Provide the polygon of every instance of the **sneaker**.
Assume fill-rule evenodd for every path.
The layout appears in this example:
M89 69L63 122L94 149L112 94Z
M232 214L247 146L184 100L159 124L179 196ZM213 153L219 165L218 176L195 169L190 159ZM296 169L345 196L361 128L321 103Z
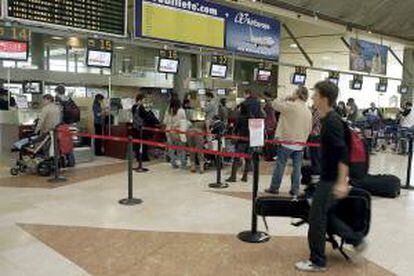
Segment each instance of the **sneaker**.
M241 179L242 182L248 182L248 180L247 176L243 176Z
M310 261L308 260L304 260L306 261L301 261L296 263L295 266L296 269L300 271L307 272L324 272L327 270L326 267L317 266Z
M265 192L271 194L277 194L275 195L279 194L279 191L271 188L267 188L269 189L265 189Z

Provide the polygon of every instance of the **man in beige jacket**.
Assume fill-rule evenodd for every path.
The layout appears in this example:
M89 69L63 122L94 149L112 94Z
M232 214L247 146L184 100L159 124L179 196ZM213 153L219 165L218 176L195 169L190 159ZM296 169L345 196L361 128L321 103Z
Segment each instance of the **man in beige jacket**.
M59 106L54 103L54 99L51 95L47 94L43 96L43 107L39 117L39 120L37 124L36 130L35 132L40 134L40 135L49 133L51 131L61 122L61 111L59 107Z
M306 87L301 86L295 91L294 95L283 100L277 98L272 104L273 108L280 113L280 116L276 132L276 137L284 141L293 142L306 142L311 131L312 127L312 115L310 110L306 105L309 95L308 91ZM291 187L290 194L294 197L298 195L300 186L301 168L304 147L301 145L297 145L283 144L278 151L277 159L270 187L271 188L264 190L269 193L278 194L283 177L288 158L292 158L293 170L291 177Z

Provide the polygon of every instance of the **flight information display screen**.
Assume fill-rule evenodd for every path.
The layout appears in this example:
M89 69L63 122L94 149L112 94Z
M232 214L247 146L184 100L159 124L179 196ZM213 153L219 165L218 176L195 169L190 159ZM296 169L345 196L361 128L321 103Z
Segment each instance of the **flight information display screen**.
M84 0L82 1L74 0L8 0L8 16L18 19L27 20L34 22L44 23L85 30L120 35L125 35L125 0Z

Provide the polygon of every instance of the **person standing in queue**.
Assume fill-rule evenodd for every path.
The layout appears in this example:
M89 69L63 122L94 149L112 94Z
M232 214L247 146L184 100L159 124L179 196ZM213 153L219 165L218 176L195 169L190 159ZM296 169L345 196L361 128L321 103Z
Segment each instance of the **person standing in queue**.
M245 99L243 103L245 104L248 110L249 114L249 118L263 118L264 116L262 110L260 101L256 94L252 90L248 89L245 92Z
M348 195L349 189L347 179L349 171L348 147L345 129L345 125L341 118L334 110L334 106L337 99L339 90L336 85L328 81L323 81L316 84L314 88L315 90L313 97L314 104L320 113L322 125L320 137L321 145L321 181L317 184L310 211L309 220L308 240L310 251L310 259L294 264L297 270L308 272L322 272L326 271L326 262L325 249L327 226L328 212L335 200L344 198ZM365 242L361 240L354 243L355 250L359 251L364 248Z
M188 127L188 123L185 111L181 106L179 99L172 98L169 106L165 114L164 119L164 123L166 127L166 130L179 131L187 131L186 124ZM187 157L186 152L181 150L177 150L169 149L169 155L171 164L174 169L179 168L177 164L177 159L179 158L181 162L181 168L184 169L187 167ZM167 139L169 144L177 146L186 146L186 135L172 132L168 133L167 131Z
M249 137L249 128L248 124L249 116L249 111L248 106L243 103L239 105L239 111L234 128L234 134L240 136L245 137ZM238 169L241 165L241 158L233 158L231 173L230 177L225 181L230 182L237 182L237 173ZM237 153L249 153L249 141L237 139L235 147ZM248 174L250 166L250 160L245 158L245 164L243 174L241 181L243 182L247 182Z
M9 110L8 92L6 89L0 88L0 110L6 111L4 110Z
M303 143L307 141L312 128L312 114L305 102L308 100L308 88L301 86L295 91L294 95L283 100L279 99L275 99L273 102L273 108L281 113L276 132L277 138L288 142L298 142ZM282 181L288 158L292 158L293 164L293 171L291 177L291 188L289 193L294 197L297 197L300 188L301 170L304 146L292 144L283 144L278 151L276 163L273 174L270 187L264 191L268 193L278 194Z
M205 115L205 119L207 131L211 132L212 122L213 124L213 119L217 114L218 116L218 105L217 101L216 101L213 93L211 92L207 92L206 95L206 104L204 108Z
M95 135L102 135L103 133L104 121L104 113L102 107L102 103L104 99L104 96L100 94L96 94L94 100L92 110L93 110L94 118L94 125ZM97 156L101 156L103 155L102 148L102 140L100 139L95 139L95 155Z
M55 97L55 102L60 106L61 110L61 119L63 124L72 125L80 121L80 110L72 98L66 95L66 88L62 85L58 85L55 89L56 96ZM67 161L67 167L74 167L76 162L74 153L73 151L66 155Z
M335 111L342 117L340 118L346 119L348 114L347 113L347 109L345 103L346 102L341 101L340 100L336 106L335 107Z
M61 122L61 111L59 107L59 106L54 103L54 97L49 94L47 94L43 96L43 105L37 124L35 131L35 133L39 133L40 137L41 137L49 133L49 132L54 130L56 126L58 126Z
M144 94L138 94L135 99L135 103L132 107L133 123L133 138L145 140L147 139L147 132L141 129L146 126L146 119L148 113L144 106L144 102L145 96ZM137 162L141 158L142 161L145 162L149 161L148 148L147 144L142 144L142 157L141 154L140 144L135 144L135 150Z
M356 104L354 99L353 98L349 98L347 102L347 120L353 123L357 120L358 116L358 107Z
M277 125L276 112L272 105L272 97L270 93L268 92L264 92L265 98L265 104L263 110L264 108L265 116L265 131L266 139L271 140L275 139L274 138ZM267 161L273 161L273 159L276 154L276 148L274 144L266 144L264 150L264 159Z

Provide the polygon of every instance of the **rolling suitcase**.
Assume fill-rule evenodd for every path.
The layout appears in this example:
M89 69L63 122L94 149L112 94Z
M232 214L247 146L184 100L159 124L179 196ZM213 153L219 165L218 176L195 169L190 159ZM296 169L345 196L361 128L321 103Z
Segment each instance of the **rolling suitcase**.
M377 196L388 198L395 198L399 196L401 187L401 182L399 178L393 175L387 175L368 175L361 179L356 180L356 179L352 180L351 183L354 187L363 189L367 191L372 195Z

